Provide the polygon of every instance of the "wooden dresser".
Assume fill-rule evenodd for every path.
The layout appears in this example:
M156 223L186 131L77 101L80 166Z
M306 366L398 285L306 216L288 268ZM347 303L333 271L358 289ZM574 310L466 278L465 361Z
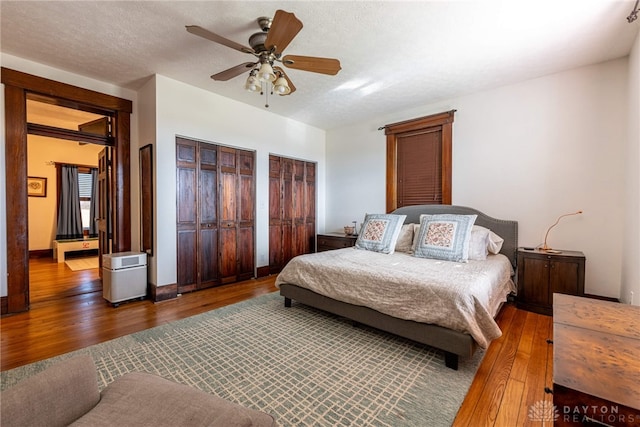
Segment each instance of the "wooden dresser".
M595 425L616 426L640 425L640 307L629 305L555 293L553 304L553 400L559 415L554 425L565 426Z

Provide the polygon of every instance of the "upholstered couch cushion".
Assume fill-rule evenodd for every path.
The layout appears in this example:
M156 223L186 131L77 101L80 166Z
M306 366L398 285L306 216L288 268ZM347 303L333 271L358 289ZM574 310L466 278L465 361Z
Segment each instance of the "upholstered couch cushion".
M151 374L135 372L123 375L110 384L100 393L98 387L95 366L90 356L80 356L63 361L23 381L3 392L1 396L1 427L64 426L146 426L209 426L232 427L276 427L274 418L263 412L233 403L195 388L173 382Z
M265 413L244 407L186 385L176 383L154 375L136 372L120 377L103 390L99 405L71 425L92 427L134 425L138 427L175 426L213 426L236 427L267 426L275 425L272 417Z
M100 402L100 395L94 362L89 356L81 356L62 361L26 379L1 393L1 427L28 426L67 426L95 407Z

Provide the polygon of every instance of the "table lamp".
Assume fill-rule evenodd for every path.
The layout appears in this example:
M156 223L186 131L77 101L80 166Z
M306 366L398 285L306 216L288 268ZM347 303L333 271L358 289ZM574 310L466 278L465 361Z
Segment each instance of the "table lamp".
M561 253L561 251L552 249L552 248L547 245L547 241L549 233L552 228L556 226L563 217L581 214L584 212L581 210L576 212L572 213L565 214L558 217L554 224L549 227L546 232L544 241L543 245L539 248L540 251L544 251L550 253Z

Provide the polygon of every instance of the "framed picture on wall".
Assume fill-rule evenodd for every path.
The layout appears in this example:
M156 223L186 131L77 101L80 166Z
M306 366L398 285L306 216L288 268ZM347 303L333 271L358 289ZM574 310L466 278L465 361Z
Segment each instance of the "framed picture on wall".
M46 197L46 190L47 178L43 177L28 177L27 182L28 196L39 197Z

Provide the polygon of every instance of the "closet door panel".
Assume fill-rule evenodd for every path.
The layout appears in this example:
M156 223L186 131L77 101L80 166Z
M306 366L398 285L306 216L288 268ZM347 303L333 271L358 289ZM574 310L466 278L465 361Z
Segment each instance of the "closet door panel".
M254 227L251 225L247 225L239 227L238 236L238 251L237 255L238 259L238 280L245 280L253 277L254 273Z
M199 266L200 278L198 286L198 289L202 289L214 286L219 284L218 253L218 237L217 228L206 228L201 230L200 235Z
M177 203L177 220L178 224L187 224L195 226L197 217L196 194L197 185L196 180L196 169L178 168L177 173L178 186Z
M197 266L196 239L196 234L195 230L178 230L177 239L177 278L178 292L188 292L196 289L197 275Z
M200 187L200 214L199 218L201 226L209 228L212 225L217 223L217 174L215 170L201 170L199 183Z
M280 271L280 269L283 264L283 253L282 238L283 230L281 224L276 224L274 225L270 225L269 230L269 261L270 273L274 274Z
M220 227L220 248L219 252L220 256L220 274L222 283L229 283L237 280L238 267L237 250L237 232L235 226L227 224Z
M254 183L253 176L247 176L241 175L240 178L239 200L240 204L238 211L238 220L241 222L253 222L254 218Z

